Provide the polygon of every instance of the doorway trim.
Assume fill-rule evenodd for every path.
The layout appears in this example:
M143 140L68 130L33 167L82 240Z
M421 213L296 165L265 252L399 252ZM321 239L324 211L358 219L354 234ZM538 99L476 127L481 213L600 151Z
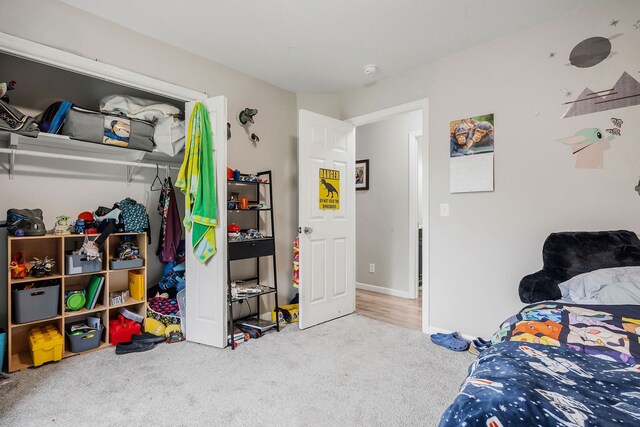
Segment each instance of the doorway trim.
M429 220L429 137L429 101L427 97L419 100L395 106L366 114L345 120L356 127L380 121L391 117L397 115L418 110L422 110L422 132L415 132L422 135L422 162L423 168L422 203L422 218L421 218L423 238L422 255L423 274L422 281L422 333L428 333L429 329L429 304L430 300L429 295L429 280L430 276L429 261L429 237L430 233ZM416 278L417 281L417 244L410 246L410 254L413 249ZM415 240L417 243L417 228L416 230ZM411 140L408 148L411 150ZM414 267L410 264L412 271Z
M409 289L409 298L414 299L418 298L419 292L419 264L418 260L419 248L419 234L418 227L421 221L418 217L418 209L420 194L418 194L418 151L419 138L422 136L422 131L413 131L408 134L408 156L409 195L408 218L409 227L408 246L408 256L409 268L412 278L412 285Z

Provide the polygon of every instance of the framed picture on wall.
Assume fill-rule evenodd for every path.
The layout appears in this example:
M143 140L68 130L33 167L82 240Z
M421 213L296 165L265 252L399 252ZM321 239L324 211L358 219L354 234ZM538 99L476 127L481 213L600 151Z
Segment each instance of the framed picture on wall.
M369 176L370 172L369 167L369 159L365 159L363 160L356 160L355 167L355 186L356 190L369 190Z

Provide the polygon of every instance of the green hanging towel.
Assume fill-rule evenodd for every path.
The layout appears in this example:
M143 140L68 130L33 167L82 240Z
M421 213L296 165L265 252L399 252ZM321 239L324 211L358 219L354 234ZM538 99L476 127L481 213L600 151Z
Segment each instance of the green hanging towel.
M217 225L217 211L216 188L213 149L213 136L208 114L205 108L200 102L196 102L194 109L189 120L184 160L182 164L175 184L185 195L185 211L184 224L186 229L192 233L192 246L197 259L204 265L216 252L215 229Z

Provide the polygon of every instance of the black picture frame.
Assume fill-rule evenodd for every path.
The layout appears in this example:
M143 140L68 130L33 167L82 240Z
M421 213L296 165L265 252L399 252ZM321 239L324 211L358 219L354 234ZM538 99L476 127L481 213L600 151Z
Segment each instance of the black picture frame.
M361 160L356 160L355 165L355 186L356 190L369 190L370 172L369 159L365 159Z

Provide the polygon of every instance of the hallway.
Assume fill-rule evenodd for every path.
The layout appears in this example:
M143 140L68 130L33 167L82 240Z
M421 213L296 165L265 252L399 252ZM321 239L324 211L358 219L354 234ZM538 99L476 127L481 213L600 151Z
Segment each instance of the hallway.
M414 300L397 297L360 289L356 289L356 313L373 319L392 324L410 329L421 330L422 312L422 291L420 290L418 298Z

